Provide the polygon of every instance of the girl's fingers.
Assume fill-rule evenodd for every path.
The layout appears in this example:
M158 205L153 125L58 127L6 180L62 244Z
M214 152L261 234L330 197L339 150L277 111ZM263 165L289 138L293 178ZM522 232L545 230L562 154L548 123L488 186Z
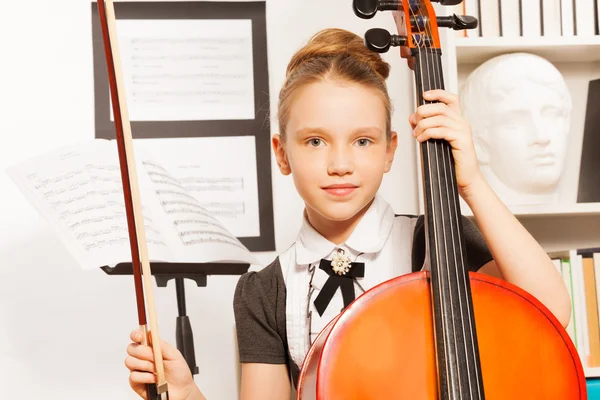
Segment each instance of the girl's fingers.
M143 337L141 331L137 329L135 330L133 330L130 335L130 338L133 342L141 344L142 342Z
M163 359L173 359L177 357L180 353L178 349L174 347L170 344L161 339L160 342L162 351ZM136 344L141 345L143 337L141 331L136 329L137 330L132 331L130 335L131 340ZM151 348L152 344L152 334L148 333L148 344L147 348Z
M153 352L151 347L142 345L135 343L130 343L127 348L127 354L132 357L139 359L153 362L154 360Z
M440 115L432 117L419 121L413 129L413 136L417 137L425 131L432 128L440 127L444 127L457 130L459 127L456 121L452 120L445 116Z
M461 111L459 97L455 94L445 90L437 89L424 92L423 96L425 100L430 101L438 101L447 105L451 109L459 114Z
M156 383L156 377L154 374L146 372L132 371L130 374L129 381L130 379L130 385L148 384L155 383Z
M458 114L451 110L445 105L438 103L436 104L432 104L421 106L418 108L416 112L409 117L409 122L413 129L421 122L436 118L443 118L454 123L459 123L462 117Z
M449 142L452 142L456 137L454 131L444 127L433 127L435 128L430 128L424 131L416 137L419 142L425 141L431 139L444 139Z
M137 329L135 330L134 330L130 333L130 337L133 342L141 344L143 340L143 335L141 330ZM151 345L152 343L152 335L148 332L147 339L148 343L146 344Z
M414 114L412 114L409 120L411 124L415 124L423 119L428 118L439 115L445 115L450 117L454 117L454 112L446 105L442 103L433 103L419 106L416 110Z
M153 363L149 361L143 360L131 356L127 356L125 360L125 364L127 368L131 371L136 371L154 373L155 371L155 367Z

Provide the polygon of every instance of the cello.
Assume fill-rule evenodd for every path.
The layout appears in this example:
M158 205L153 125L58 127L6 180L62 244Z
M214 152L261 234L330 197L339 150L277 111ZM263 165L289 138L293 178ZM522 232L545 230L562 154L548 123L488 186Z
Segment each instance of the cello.
M322 330L310 348L301 368L297 389L297 400L371 400L393 399L398 400L504 400L508 399L583 400L587 398L585 378L580 358L568 334L556 318L539 300L517 286L496 278L467 270L459 200L453 158L449 143L443 140L431 139L420 143L424 205L426 250L429 269L393 278L366 291L347 307ZM365 45L374 52L386 52L392 47L400 47L400 54L414 72L417 107L425 103L422 95L425 91L444 88L439 27L449 27L456 30L477 27L477 19L467 16L437 17L430 0L354 0L353 7L358 18L371 18L379 11L392 11L398 35L376 27L365 32ZM457 5L461 0L437 0L443 5Z

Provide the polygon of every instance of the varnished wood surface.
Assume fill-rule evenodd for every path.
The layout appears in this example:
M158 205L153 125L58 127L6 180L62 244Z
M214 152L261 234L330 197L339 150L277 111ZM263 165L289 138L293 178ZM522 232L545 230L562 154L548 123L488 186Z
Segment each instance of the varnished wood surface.
M389 400L438 400L433 331L428 273L420 272L393 279L370 290L354 302L322 332L307 356L299 384L298 399ZM476 324L486 400L522 399L559 400L583 400L587 398L584 373L573 343L558 321L537 299L513 285L482 274L470 273Z

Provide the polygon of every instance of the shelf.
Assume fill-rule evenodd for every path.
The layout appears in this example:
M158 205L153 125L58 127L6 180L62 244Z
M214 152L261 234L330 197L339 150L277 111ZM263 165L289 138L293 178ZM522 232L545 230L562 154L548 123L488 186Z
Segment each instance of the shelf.
M512 213L540 244L546 252L555 252L573 249L592 248L600 247L600 209L600 203L578 203L569 204L514 206L509 207ZM464 216L474 220L472 212L467 206L463 204L461 211Z
M600 216L600 203L576 203L572 204L562 204L540 205L526 205L510 206L509 209L517 218L531 218L546 217L550 216L554 217L569 216ZM461 212L466 216L473 216L472 212L468 207L464 207Z
M600 377L600 367L584 367L584 373L586 377L586 378L599 377Z
M570 37L519 37L515 38L495 37L476 37L466 38L462 37L456 38L456 55L458 64L473 63L479 64L497 55L514 52L526 52L536 54L547 59L552 62L589 62L600 61L600 36L592 36L586 37L572 36Z

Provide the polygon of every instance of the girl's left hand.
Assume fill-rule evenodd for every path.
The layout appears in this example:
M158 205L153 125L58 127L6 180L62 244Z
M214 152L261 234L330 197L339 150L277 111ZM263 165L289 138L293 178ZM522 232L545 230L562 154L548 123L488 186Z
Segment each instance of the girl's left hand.
M462 115L458 97L454 94L443 90L432 90L424 93L424 99L428 101L438 101L437 103L425 104L418 107L415 113L408 118L413 130L413 135L420 143L430 139L445 139L451 146L455 164L457 184L459 192L463 197L471 185L482 178L471 134L470 124Z

